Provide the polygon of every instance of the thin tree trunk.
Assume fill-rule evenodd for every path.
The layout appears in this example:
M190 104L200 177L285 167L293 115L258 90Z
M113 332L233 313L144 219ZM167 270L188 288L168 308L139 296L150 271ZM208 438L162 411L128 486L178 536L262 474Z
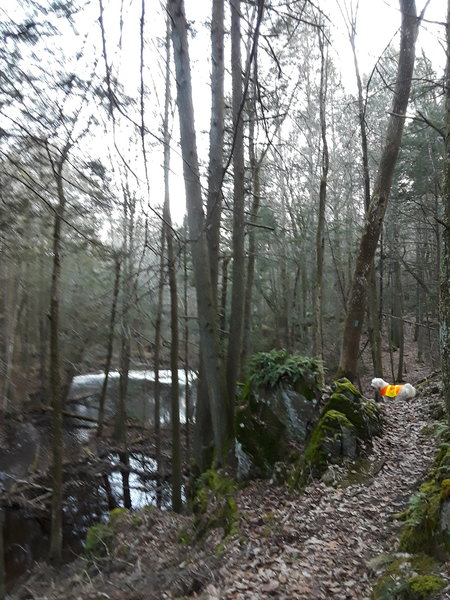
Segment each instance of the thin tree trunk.
M0 508L0 600L4 600L6 596L6 580L5 557L4 531L4 525L5 513L3 508Z
M234 403L236 384L240 369L240 363L242 344L243 312L244 312L243 297L245 266L244 244L245 224L245 186L243 103L241 44L241 4L240 0L231 0L231 52L232 74L232 111L234 140L232 161L233 167L233 208L232 259L232 279L230 325L227 359L227 383L229 398L229 407L231 420Z
M227 464L233 440L233 423L228 412L221 364L216 310L212 285L207 242L205 230L205 223L194 120L189 52L187 34L187 26L183 0L168 0L168 10L172 23L172 35L177 85L177 97L184 176L186 192L187 213L196 291L200 339L200 347L207 383L214 438L215 456L218 465Z
M371 343L373 368L376 376L383 377L382 356L382 336L379 305L377 294L375 261L373 258L368 280L368 306L369 328L369 336ZM366 123L366 104L363 97L362 83L360 73L355 44L355 23L352 21L351 26L350 41L352 49L358 93L358 113L360 129L363 169L363 179L365 211L368 212L370 203L370 179L368 153L368 147Z
M338 374L338 376L345 376L352 380L356 377L362 325L366 308L367 280L380 236L390 192L394 170L400 147L406 111L408 103L414 65L415 47L419 24L414 0L400 0L402 16L401 37L399 60L393 103L378 172L364 228L361 236L347 309Z
M320 182L319 197L318 222L316 236L316 273L314 307L314 352L315 356L322 360L323 356L322 321L323 317L322 310L323 277L324 259L325 231L325 215L327 188L327 182L329 166L329 155L327 138L326 107L327 85L327 64L325 46L325 33L318 28L319 43L321 55L321 67L319 101L320 121L322 145L322 170Z
M12 374L16 340L20 314L22 310L24 297L22 287L22 265L18 264L17 275L11 291L9 306L5 312L10 317L6 319L5 334L5 373L3 382L2 397L3 398L1 407L4 413L8 411L13 395L13 389Z
M165 279L164 268L165 238L164 226L161 229L161 245L157 301L155 327L155 341L154 364L154 377L155 381L154 390L154 430L156 471L155 475L156 485L156 499L157 507L161 509L162 501L161 472L162 468L161 459L161 389L159 374L160 369L162 312L163 304L164 280Z
M191 410L191 394L189 372L189 329L188 306L188 278L187 257L186 244L184 244L183 253L183 269L184 281L183 292L185 312L184 339L184 361L185 383L185 400L186 446L186 460L189 465L191 454L191 436L190 432Z
M443 196L444 209L443 220L444 229L442 236L442 246L440 292L440 339L442 376L444 391L444 397L449 424L450 424L450 0L447 7L447 48L447 60L444 80L446 119L445 152L445 162Z
M99 400L98 425L97 432L97 437L101 437L103 432L105 403L113 352L114 338L114 332L116 321L117 305L120 286L120 280L121 260L117 255L115 258L115 273L112 304L111 308L107 347L107 352L104 371L104 379L101 390Z
M254 227L250 227L248 234L248 256L247 263L246 282L244 296L244 309L243 338L241 364L244 365L247 357L250 340L252 308L252 299L256 257L256 233ZM250 214L252 222L256 222L259 210L261 193L260 170L261 163L256 159L256 145L254 132L256 115L254 109L251 115L249 129L249 154L250 168L252 176L252 195L253 197ZM253 105L255 101L255 97L253 94Z
M63 169L70 147L69 142L64 148L56 165L52 164L57 187L58 205L55 212L53 235L53 263L51 283L50 308L50 389L53 409L52 474L52 490L50 553L50 559L56 563L60 563L62 555L63 529L62 508L63 494L63 403L61 381L61 365L59 331L59 310L61 270L62 224L64 217L66 202L64 187Z
M224 0L213 0L212 9L211 32L211 111L210 134L208 190L207 205L207 233L212 286L215 298L217 293L219 262L220 229L222 206L222 198L224 127L224 6Z
M178 364L179 341L178 318L178 300L176 270L176 264L173 246L169 183L170 163L170 151L169 108L171 99L170 86L170 25L169 18L167 19L166 54L165 94L165 102L163 128L164 144L164 195L163 218L165 233L167 244L169 285L170 295L170 312L171 342L170 358L171 378L171 412L172 446L172 509L176 512L181 513L183 507L181 492L182 477L181 472L181 443L180 420L179 391Z

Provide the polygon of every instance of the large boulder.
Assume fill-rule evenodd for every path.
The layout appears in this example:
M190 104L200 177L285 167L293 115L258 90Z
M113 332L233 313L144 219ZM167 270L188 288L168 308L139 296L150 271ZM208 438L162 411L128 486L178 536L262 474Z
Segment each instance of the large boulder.
M312 478L323 476L329 465L339 464L346 458L354 459L359 455L362 447L376 435L380 435L382 431L382 425L381 414L377 405L373 402L364 398L360 392L346 379L340 379L332 384L332 393L328 401L322 409L320 419L309 437L301 462L301 475L298 480L302 486Z
M448 560L450 553L450 475L449 471L450 459L450 445L445 442L441 447L428 479L421 485L419 489L411 498L409 508L403 516L405 520L405 525L400 538L400 549L409 552L424 552L439 559Z
M287 460L292 451L302 449L310 432L319 419L322 375L321 364L316 360L290 354L283 350L257 354L249 361L249 377L242 389L239 403L236 413L236 452L238 463L238 473L241 478L254 477L270 477L277 463Z

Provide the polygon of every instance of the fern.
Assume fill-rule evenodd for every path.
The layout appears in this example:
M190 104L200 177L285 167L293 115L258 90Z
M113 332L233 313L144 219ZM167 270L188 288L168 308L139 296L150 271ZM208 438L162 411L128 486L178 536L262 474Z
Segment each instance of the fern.
M267 352L261 352L251 357L248 363L249 383L254 386L272 389L284 381L289 381L295 384L299 380L303 378L308 382L315 383L319 381L322 371L322 365L318 360L289 353L284 349Z

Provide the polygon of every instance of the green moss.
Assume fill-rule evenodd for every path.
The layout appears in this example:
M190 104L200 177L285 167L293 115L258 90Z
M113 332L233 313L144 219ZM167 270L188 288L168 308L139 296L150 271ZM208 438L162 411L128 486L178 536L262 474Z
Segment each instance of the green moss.
M372 596L372 600L427 600L432 598L445 586L446 582L441 578L435 575L437 564L432 558L422 553L420 554L395 558L388 564L385 572L378 580L373 589Z
M112 525L113 525L121 521L124 516L129 515L129 510L125 508L116 508L109 512L109 520Z
M201 475L196 482L196 491L193 499L194 525L194 530L191 536L184 535L185 539L190 538L191 541L203 541L213 529L223 529L223 538L228 538L237 532L239 518L235 496L237 489L237 484L230 478L217 470L211 469Z
M88 555L92 557L98 557L107 555L110 551L115 536L114 527L121 522L124 517L130 513L126 508L116 508L109 512L109 520L105 523L101 523L91 527L87 530L85 544L85 550Z
M85 544L85 550L89 557L99 557L107 555L109 553L114 535L112 530L108 523L103 523L91 527L87 530Z
M411 600L426 600L431 598L441 591L445 587L446 583L443 578L431 575L419 575L409 579L407 582L411 594L410 596Z
M302 475L300 479L300 484L304 485L310 477L318 477L323 473L330 462L339 462L340 458L345 455L344 440L345 435L351 435L354 429L353 425L345 415L338 411L334 410L330 410L321 416L321 418L316 426L313 430L309 441L304 452L304 467Z
M405 527L400 537L400 549L409 552L418 552L423 551L438 558L445 559L450 549L450 531L442 527L441 520L442 505L450 500L450 480L440 481L436 479L431 479L420 486L419 491L410 498L408 512L405 522Z
M333 383L333 387L335 392L339 392L346 396L349 400L353 400L356 397L361 399L362 395L356 387L346 378L341 378Z
M329 410L336 410L344 414L349 419L356 429L358 437L363 440L369 440L375 435L380 435L382 428L380 411L378 407L374 402L364 399L362 395L348 379L341 379L333 383L333 392L329 401L322 410L322 414Z

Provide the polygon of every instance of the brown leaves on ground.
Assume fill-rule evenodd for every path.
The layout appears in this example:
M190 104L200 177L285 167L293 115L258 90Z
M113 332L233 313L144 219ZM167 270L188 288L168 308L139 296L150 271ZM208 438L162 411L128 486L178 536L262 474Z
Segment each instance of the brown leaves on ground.
M239 492L238 501L241 518L239 535L228 542L220 555L215 550L220 538L212 536L203 547L189 547L180 543L180 531L191 526L191 518L152 510L144 511L121 518L114 544L106 556L92 561L78 560L59 572L42 565L23 588L11 597L17 600L79 600L119 599L124 600L153 600L193 598L200 600L256 600L273 598L289 600L369 600L375 575L367 564L379 554L395 551L400 525L391 517L405 508L408 498L425 477L435 454L434 441L422 431L428 420L428 407L438 400L423 389L413 403L390 401L384 403L385 428L383 437L376 439L364 466L363 477L352 467L343 486L344 469L336 467L327 474L336 480L334 487L317 480L300 495L266 481L254 481ZM449 585L440 597L449 598Z

